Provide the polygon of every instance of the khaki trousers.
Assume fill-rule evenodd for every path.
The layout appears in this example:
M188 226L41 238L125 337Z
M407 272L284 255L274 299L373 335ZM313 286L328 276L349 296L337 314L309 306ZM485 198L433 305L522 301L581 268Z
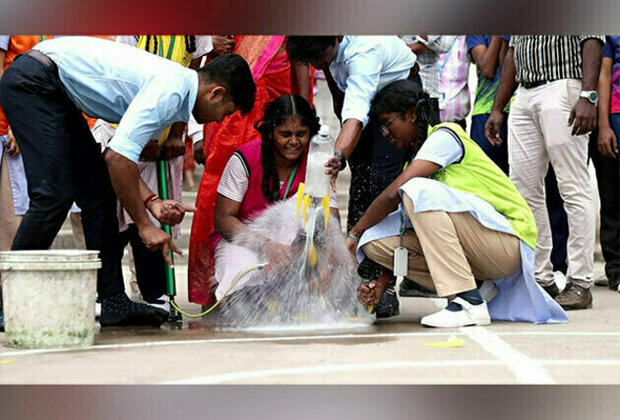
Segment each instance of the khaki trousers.
M408 273L407 278L436 293L442 298L477 288L475 280L489 280L505 278L518 272L521 268L520 245L519 239L512 235L494 231L484 227L469 213L452 213L437 211L414 213L412 201L404 194L403 201L407 214L412 222L414 229L407 229L402 237L402 245L408 249ZM393 269L394 250L401 245L401 236L394 236L367 243L363 248L364 253L372 260L389 269Z
M544 180L550 161L555 171L559 189L568 218L569 232L567 245L568 267L567 278L582 287L589 288L592 284L595 237L595 218L594 199L588 171L588 135L572 136L568 121L572 108L578 100L581 89L581 81L573 79L563 79L530 89L520 87L510 111L508 125L508 150L511 179L532 210L538 228L538 241L536 249L535 274L537 282L544 286L551 285L555 279L550 258L552 247L552 237L545 197L545 185Z

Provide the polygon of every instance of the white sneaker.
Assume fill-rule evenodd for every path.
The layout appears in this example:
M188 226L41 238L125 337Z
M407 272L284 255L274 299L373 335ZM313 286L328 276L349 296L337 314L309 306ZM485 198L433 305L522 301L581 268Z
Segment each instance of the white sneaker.
M499 290L498 286L494 282L489 280L490 281L483 281L483 282L479 289L479 292L482 298L486 302L490 302L497 294Z
M147 305L154 307L159 308L167 312L170 312L170 297L167 295L162 295L156 300L152 302L146 302Z
M476 326L489 325L491 322L486 302L479 305L472 305L460 297L456 297L452 302L459 304L464 309L456 312L445 309L433 314L423 317L421 321L422 325L430 327L449 328L453 328L476 325Z

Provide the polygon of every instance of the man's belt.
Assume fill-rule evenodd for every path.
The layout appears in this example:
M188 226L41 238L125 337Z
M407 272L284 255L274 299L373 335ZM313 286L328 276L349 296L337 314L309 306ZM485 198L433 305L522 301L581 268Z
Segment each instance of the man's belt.
M57 70L57 66L56 65L50 57L39 51L34 49L32 49L27 52L23 55L28 56L34 59L44 66L52 68L52 69Z
M546 84L551 82L552 81L544 80L546 81L527 82L522 82L521 85L526 89L530 89L534 88L539 87Z

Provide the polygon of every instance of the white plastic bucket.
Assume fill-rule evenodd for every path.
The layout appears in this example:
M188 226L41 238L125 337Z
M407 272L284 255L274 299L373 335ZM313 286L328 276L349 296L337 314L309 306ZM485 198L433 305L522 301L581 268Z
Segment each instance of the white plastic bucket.
M101 266L97 251L65 250L46 250L44 251L14 251L0 252L0 270L2 274L2 292L7 346L31 348L83 347L92 345L94 341L95 309L97 271Z

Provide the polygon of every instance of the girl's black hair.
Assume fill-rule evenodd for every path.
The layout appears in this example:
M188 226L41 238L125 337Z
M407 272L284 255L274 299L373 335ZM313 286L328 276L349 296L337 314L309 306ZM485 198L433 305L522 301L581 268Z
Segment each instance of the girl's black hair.
M275 149L273 137L275 128L290 118L294 117L300 119L303 125L309 127L310 137L314 136L318 131L320 126L318 118L315 111L304 98L298 95L284 95L266 105L263 117L254 126L260 134L262 141L261 148L263 173L262 186L263 195L271 202L280 200L280 182L275 162Z
M375 96L371 104L370 117L376 120L379 114L392 113L398 113L403 115L409 110L413 108L417 109L417 122L419 134L418 144L422 144L426 139L428 132L430 109L430 97L419 85L409 80L399 80L389 84L380 90Z

